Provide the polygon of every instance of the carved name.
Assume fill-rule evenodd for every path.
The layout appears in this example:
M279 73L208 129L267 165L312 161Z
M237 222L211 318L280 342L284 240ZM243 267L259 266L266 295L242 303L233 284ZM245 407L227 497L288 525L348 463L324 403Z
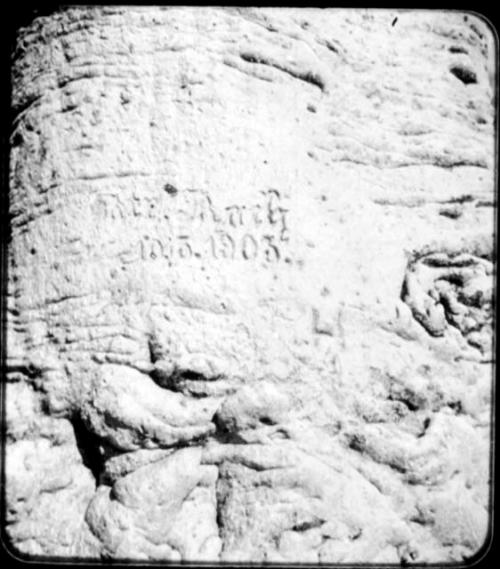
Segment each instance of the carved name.
M290 238L288 212L281 193L274 189L259 192L257 201L249 204L232 204L218 208L209 195L201 190L190 189L182 192L172 193L156 200L151 197L132 194L132 199L127 202L114 194L99 194L95 206L98 214L109 222L131 221L135 218L140 224L140 238L134 247L126 256L133 260L151 261L162 260L172 262L201 259L259 261L270 263L291 261L288 248ZM144 232L144 221L148 221L147 228Z

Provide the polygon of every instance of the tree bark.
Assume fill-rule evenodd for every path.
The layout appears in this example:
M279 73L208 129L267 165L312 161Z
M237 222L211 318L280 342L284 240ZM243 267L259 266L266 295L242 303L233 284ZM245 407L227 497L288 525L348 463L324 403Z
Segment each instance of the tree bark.
M38 16L18 30L12 68L12 126L10 164L11 239L8 251L6 438L6 532L17 556L151 560L359 563L440 563L465 560L484 548L490 521L489 501L494 243L494 38L488 24L473 14L440 11L115 7L73 7Z

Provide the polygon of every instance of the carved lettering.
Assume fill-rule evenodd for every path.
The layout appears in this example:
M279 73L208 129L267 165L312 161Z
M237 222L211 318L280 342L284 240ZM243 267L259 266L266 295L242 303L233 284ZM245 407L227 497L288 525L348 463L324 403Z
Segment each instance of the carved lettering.
M100 194L97 198L94 207L98 215L102 215L106 219L123 219L125 216L126 209L118 196L111 194Z
M179 246L178 251L180 259L190 259L193 255L193 251L191 246L189 242L189 236L185 235L178 236L179 242Z
M245 208L245 206L234 205L226 207L226 211L228 212L229 216L228 220L230 225L236 228L244 225L244 220L243 216Z
M154 260L159 258L163 258L164 256L163 244L162 243L159 239L155 238L150 241L150 258Z
M154 233L143 235L137 246L136 253L129 252L123 257L131 261L135 256L143 261L162 261L174 262L210 259L222 261L259 261L265 263L274 263L290 259L288 245L290 240L289 211L280 192L274 189L259 192L259 198L256 203L232 204L221 207L215 204L206 192L196 189L189 189L172 194L161 192L156 198L133 191L130 202L123 202L115 194L100 194L95 203L101 216L122 223L128 219L143 218L142 224L147 220L156 221Z
M265 250L266 260L270 262L274 261L278 261L280 259L280 255L278 247L275 243L273 235L264 235L263 237L267 244L267 246Z
M244 259L248 260L252 260L256 258L258 254L258 246L257 242L253 236L249 234L244 234L242 241L242 254Z

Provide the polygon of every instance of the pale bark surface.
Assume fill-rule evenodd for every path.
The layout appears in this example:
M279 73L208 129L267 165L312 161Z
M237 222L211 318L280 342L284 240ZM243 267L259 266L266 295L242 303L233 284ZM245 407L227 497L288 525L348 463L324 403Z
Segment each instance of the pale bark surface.
M112 7L67 9L36 18L19 32L12 70L14 125L11 141L8 327L7 442L6 457L7 533L17 554L124 559L395 563L463 561L484 545L489 527L494 181L494 95L495 48L492 33L481 19L467 13L327 10Z

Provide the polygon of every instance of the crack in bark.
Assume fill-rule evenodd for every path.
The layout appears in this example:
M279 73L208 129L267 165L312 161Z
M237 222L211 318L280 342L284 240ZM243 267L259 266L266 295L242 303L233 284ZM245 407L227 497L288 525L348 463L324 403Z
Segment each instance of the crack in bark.
M95 480L96 487L100 485L104 467L105 459L100 449L101 449L102 439L88 430L79 414L75 413L69 420L73 428L77 448L80 454L83 463L91 472Z
M247 52L240 53L240 58L249 63L266 65L283 72L286 73L292 77L317 87L323 92L326 90L326 84L323 78L317 73L310 70L304 71L300 70L296 70L262 56L257 55Z

